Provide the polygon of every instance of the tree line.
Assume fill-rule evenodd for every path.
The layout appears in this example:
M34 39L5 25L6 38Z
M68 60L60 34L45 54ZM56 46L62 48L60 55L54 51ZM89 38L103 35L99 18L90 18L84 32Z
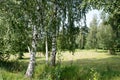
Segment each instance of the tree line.
M110 0L105 2L101 0L100 1L96 0L44 0L1 0L0 3L0 47L0 60L6 60L9 58L10 54L19 54L19 58L22 58L23 52L29 51L30 55L30 59L27 70L25 75L28 77L32 77L34 71L35 65L35 56L37 51L40 51L46 54L46 62L48 63L49 52L50 54L50 58L51 58L50 63L51 67L56 65L56 57L57 51L70 50L73 54L76 48L80 48L82 49L86 47L87 48L97 48L108 49L114 54L115 50L119 48L120 46L120 35L119 37L120 29L120 23L119 25L120 14L119 1L115 0L113 4ZM86 13L92 8L103 9L103 11L108 13L109 15L107 19L103 19L103 22L99 25L102 26L97 29L97 22L95 18L93 20L90 26L92 27L88 28L86 22ZM84 26L79 24L81 20L84 20Z

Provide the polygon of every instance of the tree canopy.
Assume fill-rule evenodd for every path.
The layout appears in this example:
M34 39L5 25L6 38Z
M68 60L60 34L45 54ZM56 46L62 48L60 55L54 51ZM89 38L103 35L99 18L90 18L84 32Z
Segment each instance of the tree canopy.
M56 65L56 57L57 51L61 51L68 50L72 52L74 52L76 48L85 48L85 47L93 49L101 48L108 49L114 51L119 48L120 48L120 22L119 24L120 18L120 1L118 0L87 0L1 0L0 3L0 60L4 60L8 59L10 54L23 54L23 52L25 52L29 51L30 55L30 59L26 74L27 77L32 77L34 71L35 65L35 56L37 51L45 52L46 49L46 58L48 58L48 51L51 52L51 59L50 63L52 67ZM98 25L97 17L94 17L93 20L90 25L90 28L87 27L86 22L86 16L87 12L92 9L102 9L104 13L108 13L107 20L102 19L102 23ZM83 25L79 24L83 21ZM105 17L107 16L102 16Z

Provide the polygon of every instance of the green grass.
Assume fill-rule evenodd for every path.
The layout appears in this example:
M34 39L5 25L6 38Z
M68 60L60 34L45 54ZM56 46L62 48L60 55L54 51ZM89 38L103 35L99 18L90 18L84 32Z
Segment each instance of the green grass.
M95 51L96 50L76 50L76 51L73 56L69 51L61 52L61 54L57 55L58 60L61 64L58 63L56 67L52 67L45 65L45 58L42 54L41 57L38 53L37 56L36 61L37 61L35 69L35 72L32 80L120 80L120 55L110 55L106 52L108 51L99 50ZM30 54L26 53L23 60L12 61L4 62L1 61L0 64L0 74L2 75L3 79L4 80L30 80L24 77L24 76L28 63L29 59L29 55Z
M0 80L3 80L2 74L0 72Z

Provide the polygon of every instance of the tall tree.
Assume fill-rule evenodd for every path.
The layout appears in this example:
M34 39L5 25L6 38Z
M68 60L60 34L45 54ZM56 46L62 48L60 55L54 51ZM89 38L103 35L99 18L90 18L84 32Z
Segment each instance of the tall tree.
M1 14L3 15L4 19L1 20L4 21L7 25L4 26L8 27L8 33L9 31L8 35L7 39L8 38L7 44L11 46L10 48L6 48L8 52L7 51L8 55L10 53L20 53L24 51L26 47L28 41L29 44L27 37L26 38L27 32L26 34L26 29L27 29L29 28L25 27L24 28L25 24L23 12L20 7L19 0L18 2L7 0L5 0L1 2L1 7L0 9L2 13Z
M95 49L97 48L97 35L96 37L97 31L98 21L97 20L97 16L94 16L94 17L91 23L90 24L90 29L87 37L86 48Z
M82 49L84 49L85 48L86 38L88 32L88 28L83 26L83 27L80 28L80 31L76 38L76 40L77 48Z
M36 53L37 49L36 51L37 47L37 42L38 34L38 30L41 26L42 20L42 18L40 18L42 14L40 14L40 11L42 7L41 8L41 3L43 2L39 1L36 0L36 1L31 0L29 1L23 1L22 5L23 7L24 12L25 10L25 15L28 16L28 20L27 18L28 22L28 25L27 26L31 28L32 32L32 42L30 47L28 47L28 48L30 55L30 59L27 70L25 76L31 78L33 76L35 65L35 57Z
M56 34L57 20L57 0L53 0L53 3L52 1L53 4L52 3L53 8L52 18L53 16L52 25L52 29L53 27L52 32L52 48L51 61L51 65L54 66L55 66L56 60Z
M98 32L97 35L99 48L108 49L110 54L115 54L115 49L114 49L116 45L115 39L116 35L116 34L110 24L108 24L109 16L108 14L107 16L107 14L103 12L101 15L102 22L100 24L98 28Z
M120 46L119 47L120 43L119 45L120 40L120 36L117 35L120 33L119 30L120 32L120 27L118 26L120 26L119 22L120 18L120 1L118 0L113 0L115 1L109 0L98 0L100 1L96 0L89 0L89 1L92 6L93 7L99 9L103 9L103 11L109 14L109 20L107 22L108 26L110 23L110 25L113 29L113 34L114 32L116 36L114 40L116 40L114 42L116 46L113 46L113 53L115 51L114 48L119 48Z
M115 35L114 35L112 27L110 25L106 25L103 23L102 22L98 28L98 31L97 36L98 40L99 48L108 49L110 54L115 54L112 49L113 49L114 42L113 38L114 40Z
M32 46L31 51L29 48L30 55L31 53L30 57L30 60L26 73L27 78L28 77L32 77L34 71L35 63L35 56L36 52L37 38L37 33L36 26L33 25L32 27L33 29L33 33L32 31L33 35L32 38L33 36L32 41Z

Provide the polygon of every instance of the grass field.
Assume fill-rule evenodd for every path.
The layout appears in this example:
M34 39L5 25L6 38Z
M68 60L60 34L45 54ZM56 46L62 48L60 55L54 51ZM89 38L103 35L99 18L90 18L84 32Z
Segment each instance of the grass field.
M32 80L120 80L120 55L110 55L106 52L108 51L99 50L95 51L96 50L76 50L74 54L71 54L71 53L67 51L63 52L62 53L57 55L57 60L58 64L55 68L51 67L45 65L45 58L42 54L38 53L37 52L36 59L36 63L35 72ZM0 76L3 77L3 80L28 80L24 77L25 71L26 69L28 64L29 58L29 54L27 53L24 54L24 59L22 60L15 60L15 57L12 56L12 60L13 58L14 60L6 62L0 62Z

